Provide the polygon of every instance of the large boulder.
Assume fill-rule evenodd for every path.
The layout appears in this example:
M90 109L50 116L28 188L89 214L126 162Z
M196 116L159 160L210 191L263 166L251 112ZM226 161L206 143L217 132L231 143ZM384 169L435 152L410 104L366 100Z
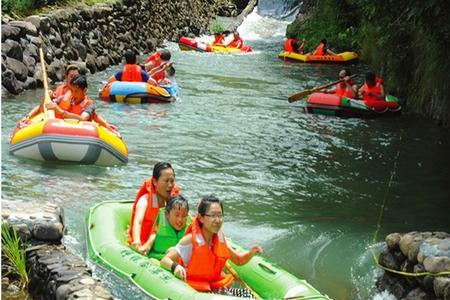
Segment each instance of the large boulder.
M4 54L9 57L13 58L17 60L22 61L23 57L23 51L21 46L17 41L9 39L8 39L3 43L2 44L2 54Z
M6 69L2 74L2 85L9 93L13 94L17 94L21 93L24 89L24 87L23 83L22 83L16 79L14 72L11 70Z
M7 68L14 72L16 78L21 81L25 81L27 77L28 71L28 69L25 64L21 61L17 60L13 58L7 57L6 62L6 64Z
M87 54L86 59L86 66L89 71L93 74L97 71L96 62L96 58L95 56L91 54Z
M26 17L24 21L28 22L34 25L39 32L41 25L41 19L40 17L36 15L31 15L33 16Z
M36 26L29 22L23 21L11 21L9 24L9 25L14 26L20 28L21 32L21 35L24 36L28 34L35 36L36 36L38 31L37 32Z
M21 32L20 28L8 25L8 24L1 26L2 42L3 42L8 39L17 40L17 42L20 38L20 32Z
M23 59L23 63L24 63L28 70L28 75L31 76L34 74L35 67L36 65L36 61L33 57L26 55L24 55Z

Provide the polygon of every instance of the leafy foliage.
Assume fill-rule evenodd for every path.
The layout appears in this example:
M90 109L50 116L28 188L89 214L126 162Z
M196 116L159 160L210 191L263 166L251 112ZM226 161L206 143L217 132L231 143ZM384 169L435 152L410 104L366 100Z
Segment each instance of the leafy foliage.
M216 33L222 33L224 30L223 24L220 22L216 20L212 25L211 29L211 33L215 34Z
M13 227L11 230L7 224L3 223L1 228L2 244L2 253L12 264L15 270L19 276L19 280L23 287L27 286L29 280L28 275L26 268L26 258L25 251L21 245L20 239L15 229Z

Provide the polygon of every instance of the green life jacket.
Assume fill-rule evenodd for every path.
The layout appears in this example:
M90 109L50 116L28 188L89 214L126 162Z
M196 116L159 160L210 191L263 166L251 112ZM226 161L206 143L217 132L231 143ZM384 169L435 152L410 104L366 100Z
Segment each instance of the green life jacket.
M169 248L176 246L181 239L184 235L187 227L190 223L190 219L188 215L186 224L183 229L177 232L171 225L165 214L165 209L161 208L159 212L158 219L158 229L154 243L152 248L148 255L148 257L154 258L158 260L162 259Z

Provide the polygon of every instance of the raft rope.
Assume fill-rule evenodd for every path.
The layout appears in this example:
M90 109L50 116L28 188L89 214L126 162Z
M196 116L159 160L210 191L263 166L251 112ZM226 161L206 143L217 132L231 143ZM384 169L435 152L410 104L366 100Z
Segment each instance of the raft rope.
M389 268L379 264L374 248L377 241L377 237L381 227L382 218L386 203L387 197L389 193L393 180L396 174L398 160L400 155L400 148L402 140L402 135L403 130L401 129L400 133L398 150L396 155L392 172L384 195L382 204L380 210L376 226L376 229L373 236L372 243L371 247L370 247L373 259L376 265L386 271L397 274L407 276L416 277L428 275L437 276L446 275L450 275L450 271L446 271L434 273L430 272L420 272L414 273L401 271Z

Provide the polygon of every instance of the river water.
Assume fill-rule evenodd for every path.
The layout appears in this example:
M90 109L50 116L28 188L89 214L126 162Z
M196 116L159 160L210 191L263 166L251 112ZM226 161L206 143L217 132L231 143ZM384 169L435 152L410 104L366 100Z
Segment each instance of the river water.
M336 299L389 299L390 295L378 294L374 288L376 276L381 273L375 266L370 253L372 239L383 202L385 206L376 248L380 248L385 235L391 232L413 231L450 231L450 135L427 119L407 114L398 117L372 120L350 119L304 114L301 108L302 103L288 104L287 97L295 92L336 80L340 66L284 63L276 57L282 49L283 37L287 23L252 13L240 28L241 35L256 51L245 55L228 55L181 52L174 43L169 43L182 92L180 100L173 104L149 105L128 105L104 103L97 98L97 88L117 67L89 76L89 94L96 100L98 112L110 122L117 125L129 150L129 162L126 166L106 167L35 162L8 155L8 140L16 122L32 108L43 94L43 90L29 91L19 96L7 96L2 98L2 198L39 202L51 201L64 207L68 231L64 241L68 248L85 256L84 216L87 209L99 201L133 199L142 181L150 176L153 164L164 159L175 166L178 183L194 208L203 194L214 193L225 201L225 234L245 247L258 242L263 246L266 256L297 276L305 279L322 292ZM93 265L96 275L106 279L115 296L121 299L141 299L138 291ZM367 67L362 64L348 65L361 83Z

